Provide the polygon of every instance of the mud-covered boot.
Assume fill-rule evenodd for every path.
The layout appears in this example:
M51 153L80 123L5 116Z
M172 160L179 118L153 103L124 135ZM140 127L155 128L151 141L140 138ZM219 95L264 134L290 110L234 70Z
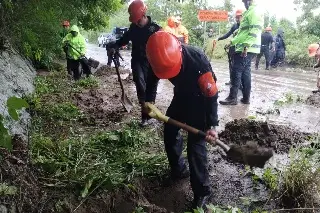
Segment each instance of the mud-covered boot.
M201 208L205 210L206 210L206 205L208 204L209 200L210 199L212 194L208 194L210 195L202 196L195 196L192 204L192 208L194 209Z
M242 104L250 104L250 100L248 99L241 98L241 100L240 100Z
M225 100L221 101L218 102L222 105L237 105L237 99L232 99L229 97L228 96Z

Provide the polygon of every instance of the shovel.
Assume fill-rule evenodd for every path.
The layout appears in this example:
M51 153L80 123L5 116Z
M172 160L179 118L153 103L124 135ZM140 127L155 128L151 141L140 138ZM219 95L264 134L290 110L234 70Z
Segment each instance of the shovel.
M122 92L121 98L120 100L122 104L128 113L130 113L131 109L133 108L133 104L132 103L128 98L125 93L123 85L120 74L119 70L119 66L117 62L113 56L113 62L115 65L116 73L117 71L118 80L120 84Z
M95 69L99 66L100 62L90 57L89 59L85 56L82 57L86 59L85 63L89 66ZM80 51L79 51L75 48L69 44L67 45L69 46L73 49L80 54L81 54Z
M214 141L206 141L213 145L217 145L221 147L226 153L228 158L233 161L239 163L246 164L252 167L258 167L263 168L265 164L273 155L272 149L263 148L259 148L256 144L247 144L243 146L235 145L229 146L217 139ZM150 103L145 103L145 105L149 111L149 116L163 122L171 124L192 133L200 136L204 138L208 135L202 131L192 127L186 124L182 123L162 114L155 106Z

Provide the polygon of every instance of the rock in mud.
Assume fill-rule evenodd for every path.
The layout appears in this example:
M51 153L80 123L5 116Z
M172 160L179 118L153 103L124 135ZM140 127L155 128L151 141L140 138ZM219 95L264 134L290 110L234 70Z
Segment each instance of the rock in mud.
M306 103L307 104L311 105L312 106L316 106L314 107L320 108L320 92L318 92L316 93L311 95L307 98Z
M226 124L224 131L220 133L219 137L227 143L232 144L232 143L242 145L246 144L250 141L255 142L259 145L265 147L273 148L276 153L285 153L289 151L290 147L295 145L305 143L306 139L309 134L296 131L286 126L270 124L263 122L244 119L235 120Z

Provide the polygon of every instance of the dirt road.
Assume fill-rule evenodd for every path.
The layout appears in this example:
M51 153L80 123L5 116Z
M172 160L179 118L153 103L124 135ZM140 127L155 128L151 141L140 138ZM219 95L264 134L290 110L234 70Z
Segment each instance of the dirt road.
M310 132L318 132L320 129L320 125L317 125L320 120L320 109L301 103L293 103L291 104L285 103L281 106L275 105L275 101L285 99L285 96L295 99L300 95L303 100L307 98L315 88L316 84L316 73L297 68L283 68L267 71L263 69L264 65L261 63L261 70L256 71L252 71L252 96L250 105L239 104L236 106L225 106L219 105L220 130L224 128L225 123L235 119L252 117L253 116L260 120L267 120L272 123L288 125L303 131ZM229 86L225 85L229 78L228 66L226 61L213 61L212 64L218 79L218 85L220 92L219 99L223 99L228 96ZM157 106L162 109L166 109L169 105L172 97L172 85L167 80L161 80L158 89L157 102ZM107 64L106 52L104 48L100 48L93 45L88 45L88 55L98 60L103 64ZM126 68L130 69L130 51L121 51L125 61L120 63ZM279 107L280 114L270 112ZM133 84L128 90L135 90ZM242 96L239 90L239 98Z

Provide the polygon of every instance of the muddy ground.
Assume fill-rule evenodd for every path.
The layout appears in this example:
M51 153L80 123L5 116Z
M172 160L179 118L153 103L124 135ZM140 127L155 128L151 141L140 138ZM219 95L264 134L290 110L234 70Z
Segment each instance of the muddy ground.
M318 92L316 93L311 95L307 98L306 103L312 106L314 106L318 108L320 108L320 92Z
M243 144L250 140L262 145L273 148L276 153L282 154L287 153L291 145L303 143L309 133L319 132L320 128L317 124L320 116L320 109L303 103L294 103L277 106L279 113L261 113L275 108L275 101L282 98L287 92L307 97L314 88L315 80L313 75L300 70L294 70L288 69L266 71L262 70L254 71L252 75L253 86L251 105L223 106L219 105L220 133L221 139L229 144L234 143ZM65 196L66 202L61 204L62 212L77 212L81 213L88 212L117 212L122 213L131 212L138 206L143 207L146 212L173 212L180 213L188 210L193 197L188 179L169 185L164 181L165 177L159 177L152 179L144 179L136 180L132 187L124 186L113 192L109 192L101 190L82 203L76 196L74 191ZM123 108L119 100L121 96L120 86L114 68L100 67L95 74L100 79L100 87L96 89L90 89L77 94L73 98L74 103L87 115L83 121L85 125L106 129L119 128L120 125L133 117L139 118L140 110L129 68L130 57L128 52L123 52L125 60L124 65L121 69L121 74L127 95L135 106L131 113L127 113ZM247 213L258 208L269 210L280 208L278 203L270 198L269 190L262 181L255 182L242 164L234 164L225 159L220 150L215 147L208 146L208 164L211 186L213 190L213 195L210 201L213 205L228 206L237 206ZM37 201L29 204L38 211L29 212L44 212L44 202L53 205L50 201L58 191L49 191L45 188L35 189L35 194L27 197ZM218 85L220 89L220 99L226 98L229 87L223 84L229 80L227 63L223 61L213 62L214 70L218 77ZM156 104L164 113L170 103L172 96L172 85L167 81L160 80ZM105 49L89 45L89 56L99 60L102 64L106 64ZM24 183L24 190L36 183L41 182L35 177L31 175L19 179ZM21 172L28 174L37 174L36 170L26 167ZM256 121L246 120L248 116L254 117ZM6 167L9 168L11 164L20 165L17 160ZM1 199L6 206L11 206L5 200ZM19 173L10 175L20 177ZM26 162L29 158L22 158ZM28 150L25 145L24 152ZM6 162L10 162L9 156ZM18 183L13 181L12 184Z

